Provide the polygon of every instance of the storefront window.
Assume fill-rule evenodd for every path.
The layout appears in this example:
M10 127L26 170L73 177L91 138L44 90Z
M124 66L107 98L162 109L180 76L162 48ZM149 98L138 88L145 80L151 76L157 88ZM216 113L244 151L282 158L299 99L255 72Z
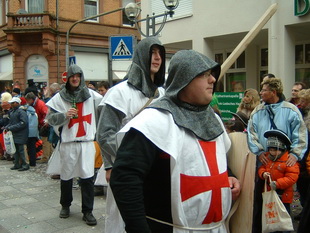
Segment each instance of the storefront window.
M226 74L226 91L231 92L244 92L246 84L246 73L244 72L237 72L235 73L230 73Z
M301 82L305 83L309 88L310 84L310 68L301 68L299 69L295 69L295 81L297 82Z
M215 54L215 61L220 64L223 64L223 54L221 53L217 54Z
M245 68L245 52L243 52L238 58L236 62L236 68Z
M304 82L309 88L310 84L310 44L303 44L299 45L295 45L295 65L296 63L295 70L295 79L296 83L297 81Z
M267 48L263 48L262 50L261 48L261 65L262 67L267 66L268 66L268 50Z
M218 92L242 92L245 90L246 84L245 59L245 52L243 52L232 65L227 72L223 78L219 81L218 82L215 91ZM215 53L215 61L220 64L223 64L224 60L226 59L230 56L231 52L224 52L222 53ZM226 55L226 57L223 56Z
M306 44L305 47L305 63L309 64L310 62L310 44Z
M295 48L295 64L301 64L305 63L303 61L304 54L303 45L296 45Z

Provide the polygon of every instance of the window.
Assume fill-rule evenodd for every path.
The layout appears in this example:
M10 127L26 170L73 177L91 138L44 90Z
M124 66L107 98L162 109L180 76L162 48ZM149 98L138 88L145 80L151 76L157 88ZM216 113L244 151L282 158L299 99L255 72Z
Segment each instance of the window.
M192 0L180 0L179 3L178 7L177 7L174 12L176 13L173 15L173 19L168 16L167 20L182 18L186 17L191 16L193 15L192 4ZM151 9L156 15L164 13L167 9L164 4L163 1L159 0L156 1L154 0L152 1L151 2ZM162 21L161 17L160 19L159 17L157 20L156 18L156 23L158 23Z
M296 83L298 81L303 82L308 86L310 86L310 45L309 43L307 44L303 44L295 45L295 79Z
M3 21L4 16L4 12L2 11L4 11L3 0L0 0L0 25L4 24L4 19Z
M6 15L8 12L8 0L0 0L0 25L2 25L6 23L7 22L7 18Z
M99 14L98 11L98 0L84 0L84 16L85 18L88 17ZM97 18L91 19L88 21L98 22L98 16Z
M43 13L44 9L44 4L45 0L30 0L26 1L27 5L26 7L29 14L30 13Z
M261 48L260 51L260 63L259 72L260 84L262 81L262 77L266 74L268 73L268 48Z
M242 92L245 90L246 84L246 75L245 66L246 68L245 59L245 52L243 52L232 65L223 78L219 82L216 87L216 91L219 92ZM226 52L221 53L216 53L215 56L215 61L220 64L222 64L224 59L228 58L231 53L231 52Z
M123 9L122 15L123 25L130 25L130 27L132 22L127 18L127 17L124 10ZM135 0L122 0L122 7L126 7L127 4L131 3L135 3Z

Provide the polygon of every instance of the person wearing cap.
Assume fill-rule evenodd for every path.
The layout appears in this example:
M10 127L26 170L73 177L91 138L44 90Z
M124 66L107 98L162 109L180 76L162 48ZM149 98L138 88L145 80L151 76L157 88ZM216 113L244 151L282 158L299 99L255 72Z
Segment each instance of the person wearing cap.
M38 161L38 163L47 163L52 153L52 147L49 141L48 142L49 130L49 125L45 122L45 118L47 114L48 110L48 108L43 100L39 99L33 92L30 92L25 95L25 99L26 99L28 105L32 106L35 110L37 114L38 118L38 124L39 134L41 137L42 142L43 140L43 154L41 160Z
M25 90L24 94L25 96L29 93L31 92L35 94L37 97L38 95L38 89L33 79L29 79L27 83L28 83L28 86Z
M14 87L16 88L13 88L12 92L12 96L15 97L17 97L21 99L21 105L25 105L27 104L26 99L22 96L20 88Z
M267 145L268 151L267 156L268 160L267 164L262 165L258 170L258 174L261 179L268 179L270 175L272 181L268 185L268 189L276 190L289 214L290 212L290 204L293 200L293 186L297 181L300 172L298 163L296 163L292 166L288 166L287 163L289 152L290 147L292 143L288 136L280 130L274 129L276 130L270 130L265 132L264 135L267 140Z
M88 88L89 88L95 91L97 90L97 83L94 81L90 81L88 84Z
M1 134L0 137L1 153L3 153L3 156L0 156L1 161L7 159L5 160L11 161L15 159L10 155L5 152L4 140L3 135L3 130L5 126L9 123L9 112L11 108L11 106L9 102L12 98L12 95L8 92L3 92L1 95L1 100L0 98L1 104L1 109L2 109L0 117L0 125L1 129L0 130Z
M94 202L94 183L93 178L94 174L95 152L95 147L94 142L96 131L97 119L99 112L98 106L103 97L100 94L86 87L83 71L78 65L71 65L68 70L67 75L67 81L65 87L52 97L47 103L49 110L46 119L49 125L53 126L55 131L60 137L59 143L60 163L60 181L61 192L60 203L62 207L59 216L61 218L68 218L70 215L70 207L73 200L72 190L73 182L73 178L79 177L81 187L83 220L89 225L96 225L97 221L92 213Z
M29 169L29 166L26 161L24 150L24 145L28 144L27 143L28 137L29 128L28 130L28 117L26 111L20 108L20 104L21 102L20 98L16 97L14 97L8 102L10 103L12 108L9 113L9 119L10 117L9 123L6 127L5 125L5 131L11 131L13 135L14 143L16 148L16 152L14 155L14 166L10 169L12 170L25 171Z
M217 81L221 71L220 65L204 55L193 50L180 50L171 59L168 72L167 87L165 95L145 109L128 123L117 135L118 149L111 175L110 184L116 201L124 221L127 233L158 233L206 232L211 233L226 232L225 220L230 210L232 201L238 197L240 190L240 183L236 178L232 177L227 166L227 153L231 144L229 137L219 116L215 114L210 104Z
M288 102L283 99L283 84L279 78L269 78L262 82L260 94L263 102L254 109L250 117L247 130L248 134L248 143L250 151L257 156L257 169L262 164L266 165L268 161L267 150L267 140L264 136L264 134L267 130L274 129L282 130L288 136L292 143L289 150L288 158L286 162L287 166L294 166L297 161L301 161L307 149L307 130L301 114L298 108L294 105ZM256 174L255 181L253 220L253 233L261 233L262 199L261 193L264 187L264 183Z

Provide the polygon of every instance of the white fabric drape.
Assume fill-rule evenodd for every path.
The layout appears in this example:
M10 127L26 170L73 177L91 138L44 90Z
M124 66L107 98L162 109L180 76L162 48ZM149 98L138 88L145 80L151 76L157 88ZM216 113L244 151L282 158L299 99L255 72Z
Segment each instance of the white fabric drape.
M28 12L31 13L43 13L44 9L44 0L28 0Z

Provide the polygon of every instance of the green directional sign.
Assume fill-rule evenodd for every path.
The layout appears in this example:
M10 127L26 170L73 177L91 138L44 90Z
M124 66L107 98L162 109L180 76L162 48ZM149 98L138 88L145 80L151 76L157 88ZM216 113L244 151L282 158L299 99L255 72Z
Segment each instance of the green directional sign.
M232 119L232 114L231 116L230 112L234 112L235 113L243 97L243 92L216 92L215 94L218 100L218 106L220 110L222 118L224 122L229 120Z

